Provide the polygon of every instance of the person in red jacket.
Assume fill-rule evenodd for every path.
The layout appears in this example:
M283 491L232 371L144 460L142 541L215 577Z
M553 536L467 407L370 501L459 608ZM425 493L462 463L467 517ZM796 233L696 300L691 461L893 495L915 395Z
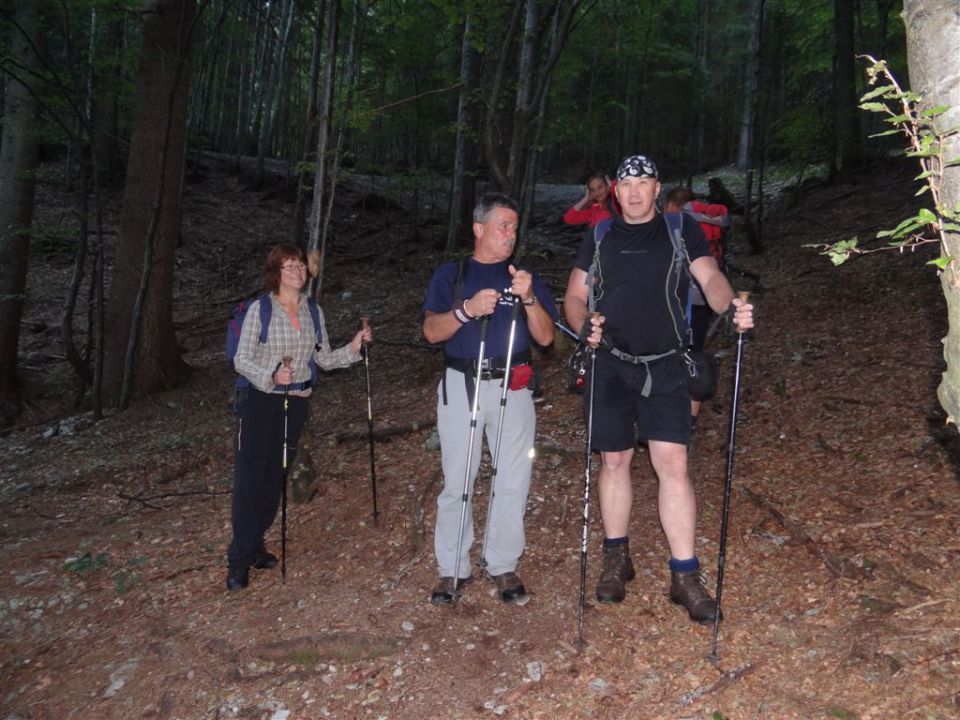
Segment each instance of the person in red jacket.
M729 219L727 207L721 204L708 204L694 200L691 189L684 186L676 186L667 192L664 198L664 212L683 212L689 214L697 221L707 240L709 247L721 270L724 268L722 235L723 229L729 225ZM691 307L690 323L692 334L691 349L698 352L703 351L710 322L713 316L713 312L703 299L702 291L700 297L701 302L694 301ZM691 399L691 430L695 428L701 405L700 401Z
M588 225L591 229L603 220L611 217L611 207L615 213L619 213L613 193L616 185L615 180L612 184L603 171L594 171L588 176L584 197L566 211L563 217L563 223L570 225Z
M707 240L711 250L721 270L724 266L724 250L722 240L723 230L730 225L728 209L724 204L709 204L695 200L690 188L683 186L675 186L665 195L664 206L665 210L676 212L682 211L691 215L699 224Z

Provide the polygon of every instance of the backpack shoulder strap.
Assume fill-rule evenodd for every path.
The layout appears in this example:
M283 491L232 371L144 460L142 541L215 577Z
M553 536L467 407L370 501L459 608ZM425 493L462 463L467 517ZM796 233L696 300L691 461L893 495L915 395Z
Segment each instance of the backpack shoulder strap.
M259 299L259 308L261 329L260 330L259 342L263 344L267 343L269 326L272 315L272 302L269 293L264 293Z
M598 298L601 274L600 265L600 246L603 240L610 230L612 225L612 218L608 218L600 221L593 229L594 249L593 259L587 273L587 278L586 283L588 287L588 309L590 313L594 313L596 306L596 302Z
M462 299L463 287L468 266L469 256L465 256L457 262L457 273L454 285L454 305Z
M315 340L315 348L316 350L320 349L322 341L322 330L320 320L320 315L319 306L316 300L312 297L308 297L307 300L308 307L314 326L316 339Z
M683 213L677 212L664 212L663 215L667 223L669 236L674 249L678 264L682 264L684 271L690 276L689 270L690 260L685 241L683 237Z

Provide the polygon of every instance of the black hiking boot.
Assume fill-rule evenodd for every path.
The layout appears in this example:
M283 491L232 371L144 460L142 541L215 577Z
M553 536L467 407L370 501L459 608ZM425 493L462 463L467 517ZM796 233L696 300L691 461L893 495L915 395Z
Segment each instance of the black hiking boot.
M261 550L258 554L252 565L255 569L274 569L278 564L278 560L277 556L265 550Z
M232 592L245 589L249 583L249 568L229 568L226 583L227 590Z
M687 611L691 620L701 624L711 624L714 620L714 615L717 609L716 603L706 589L704 580L699 570L687 572L671 572L670 600L674 603L683 606ZM722 611L719 618L722 619Z
M495 583L497 588L499 598L505 603L515 603L523 601L527 596L526 590L521 580L515 572L508 572L494 576L487 573L487 578Z
M453 604L454 600L453 576L444 576L439 578L438 582L431 594L430 602L435 605L446 605ZM473 575L460 579L456 589L456 595L459 596L464 586L473 581Z
M630 557L628 543L603 547L603 565L600 578L596 588L596 597L599 602L619 603L625 599L626 592L625 583L634 579L635 573L632 561Z

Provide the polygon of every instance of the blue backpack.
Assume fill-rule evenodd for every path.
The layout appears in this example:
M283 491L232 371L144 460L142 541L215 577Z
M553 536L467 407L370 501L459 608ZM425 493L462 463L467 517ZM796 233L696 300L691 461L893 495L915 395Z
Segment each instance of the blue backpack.
M232 363L236 354L245 317L249 309L255 300L259 300L260 322L261 326L259 338L259 343L263 344L267 342L270 323L272 315L272 303L268 292L260 296L241 301L234 310L228 323L225 353L226 359ZM307 303L316 333L315 351L321 347L322 336L318 303L311 297L307 297ZM314 356L312 352L308 362L311 372L311 381L307 383L295 383L290 385L288 389L297 390L304 389L315 383L317 375L317 368ZM249 379L239 374L236 383L237 387L250 387Z

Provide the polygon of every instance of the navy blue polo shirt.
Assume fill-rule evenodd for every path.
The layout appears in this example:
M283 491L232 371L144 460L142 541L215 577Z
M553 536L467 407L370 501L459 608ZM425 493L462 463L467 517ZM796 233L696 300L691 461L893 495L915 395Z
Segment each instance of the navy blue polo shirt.
M508 267L511 261L489 264L479 263L471 257L466 260L459 299L468 299L481 289L495 289L502 295L490 320L486 338L485 358L505 358L509 339L512 299L508 292L512 282ZM441 265L430 280L423 306L424 312L445 313L453 309L455 289L460 261L453 261ZM474 320L462 326L445 344L445 353L448 357L470 359L477 359L479 351L481 322ZM533 277L533 292L553 320L557 320L557 308L547 285L535 274L531 273ZM513 349L514 355L530 348L530 337L525 311L521 308L518 318Z

